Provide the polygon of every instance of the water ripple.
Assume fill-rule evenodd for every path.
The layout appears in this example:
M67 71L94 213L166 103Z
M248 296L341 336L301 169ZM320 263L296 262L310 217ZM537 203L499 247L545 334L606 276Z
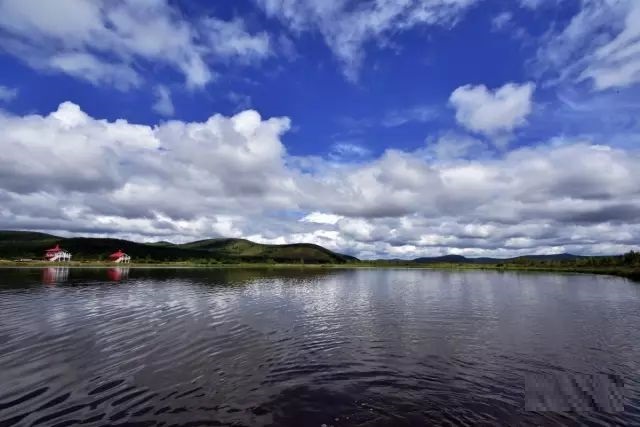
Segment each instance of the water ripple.
M121 270L107 274L102 270L44 271L23 269L0 269L0 425L36 426L169 425L379 426L384 425L640 425L640 287L624 280L590 276L406 270Z

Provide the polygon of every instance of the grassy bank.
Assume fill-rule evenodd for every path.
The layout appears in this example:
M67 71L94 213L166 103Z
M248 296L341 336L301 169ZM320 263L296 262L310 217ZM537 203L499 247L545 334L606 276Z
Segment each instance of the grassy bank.
M168 262L142 262L123 264L109 262L97 261L48 262L42 261L17 262L10 260L0 260L0 267L13 268L59 267L78 268L209 268L213 269L234 268L325 268L348 267L348 265L342 264L311 264L289 263L219 263L182 261Z
M462 265L440 266L435 268L447 268L466 269L483 270L506 271L539 272L550 272L567 273L590 274L607 275L623 277L640 282L640 268L634 267L611 266L609 267L586 267L564 266L529 266L525 267L514 265L485 265L480 264L476 265Z
M231 263L185 262L181 261L173 262L162 262L119 264L107 262L93 261L58 263L45 262L41 261L19 262L8 260L0 260L0 267L15 268L54 267L87 268L114 268L118 267L139 268L199 268L224 269L251 268L288 269L292 268L317 269L358 269L362 268L383 269L401 268L447 270L478 270L528 272L549 272L608 275L622 277L640 282L640 266L586 266L564 265L531 265L527 266L512 264L474 264L470 263L460 264L452 263L430 264L419 264L412 262L393 262L365 261L342 264L311 264L289 263Z
M640 267L636 266L601 266L597 267L591 266L559 265L535 265L525 266L514 264L477 264L469 263L459 264L453 263L431 264L423 265L412 263L362 263L374 268L418 268L431 269L454 270L480 270L526 272L550 272L567 273L590 274L607 275L623 277L640 282Z

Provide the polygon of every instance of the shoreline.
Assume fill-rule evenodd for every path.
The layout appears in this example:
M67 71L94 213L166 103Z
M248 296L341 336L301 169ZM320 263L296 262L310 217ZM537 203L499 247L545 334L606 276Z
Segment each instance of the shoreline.
M523 272L558 273L605 275L626 278L633 281L640 282L640 269L634 268L613 266L597 268L582 268L571 266L512 266L484 264L437 264L429 265L419 264L415 265L407 264L369 264L365 263L327 264L288 264L254 263L205 264L177 262L173 263L134 263L126 264L91 262L52 263L44 262L17 262L0 260L0 268L40 268L55 267L100 269L119 268L144 269L236 269L240 268L251 269L257 268L264 269L330 269L413 269L436 270L477 270Z

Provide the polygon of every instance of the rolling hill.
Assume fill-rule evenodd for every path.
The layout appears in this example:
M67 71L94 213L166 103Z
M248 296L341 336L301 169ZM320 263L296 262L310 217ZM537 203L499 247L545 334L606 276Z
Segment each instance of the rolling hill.
M207 239L184 244L178 246L183 249L205 251L221 255L225 257L250 261L269 260L273 260L277 262L299 262L300 259L311 262L320 263L337 263L359 261L354 257L333 252L321 246L307 243L276 245L259 244L245 239L223 238L217 239Z
M65 238L44 233L20 231L0 231L0 259L12 259L23 258L40 259L45 249L58 244L73 254L75 260L90 260L105 259L108 254L120 249L139 261L211 261L215 262L282 263L339 264L358 261L355 257L336 253L320 246L306 243L281 245L271 245L256 243L248 240L227 238L202 240L183 244L175 244L168 242L141 243L118 239L102 238Z

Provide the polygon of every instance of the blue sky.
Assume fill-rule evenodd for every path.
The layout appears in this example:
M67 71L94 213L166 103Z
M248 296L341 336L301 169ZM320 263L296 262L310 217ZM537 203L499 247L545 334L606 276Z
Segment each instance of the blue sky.
M0 119L2 123L0 173L1 228L33 229L69 235L114 235L141 240L186 240L223 235L276 243L309 241L363 257L411 257L457 253L473 256L563 252L612 253L634 248L640 236L640 182L635 176L640 136L640 6L633 0L422 0L384 1L258 0L183 2L156 0L107 2L72 0L44 4L35 0L0 0Z

